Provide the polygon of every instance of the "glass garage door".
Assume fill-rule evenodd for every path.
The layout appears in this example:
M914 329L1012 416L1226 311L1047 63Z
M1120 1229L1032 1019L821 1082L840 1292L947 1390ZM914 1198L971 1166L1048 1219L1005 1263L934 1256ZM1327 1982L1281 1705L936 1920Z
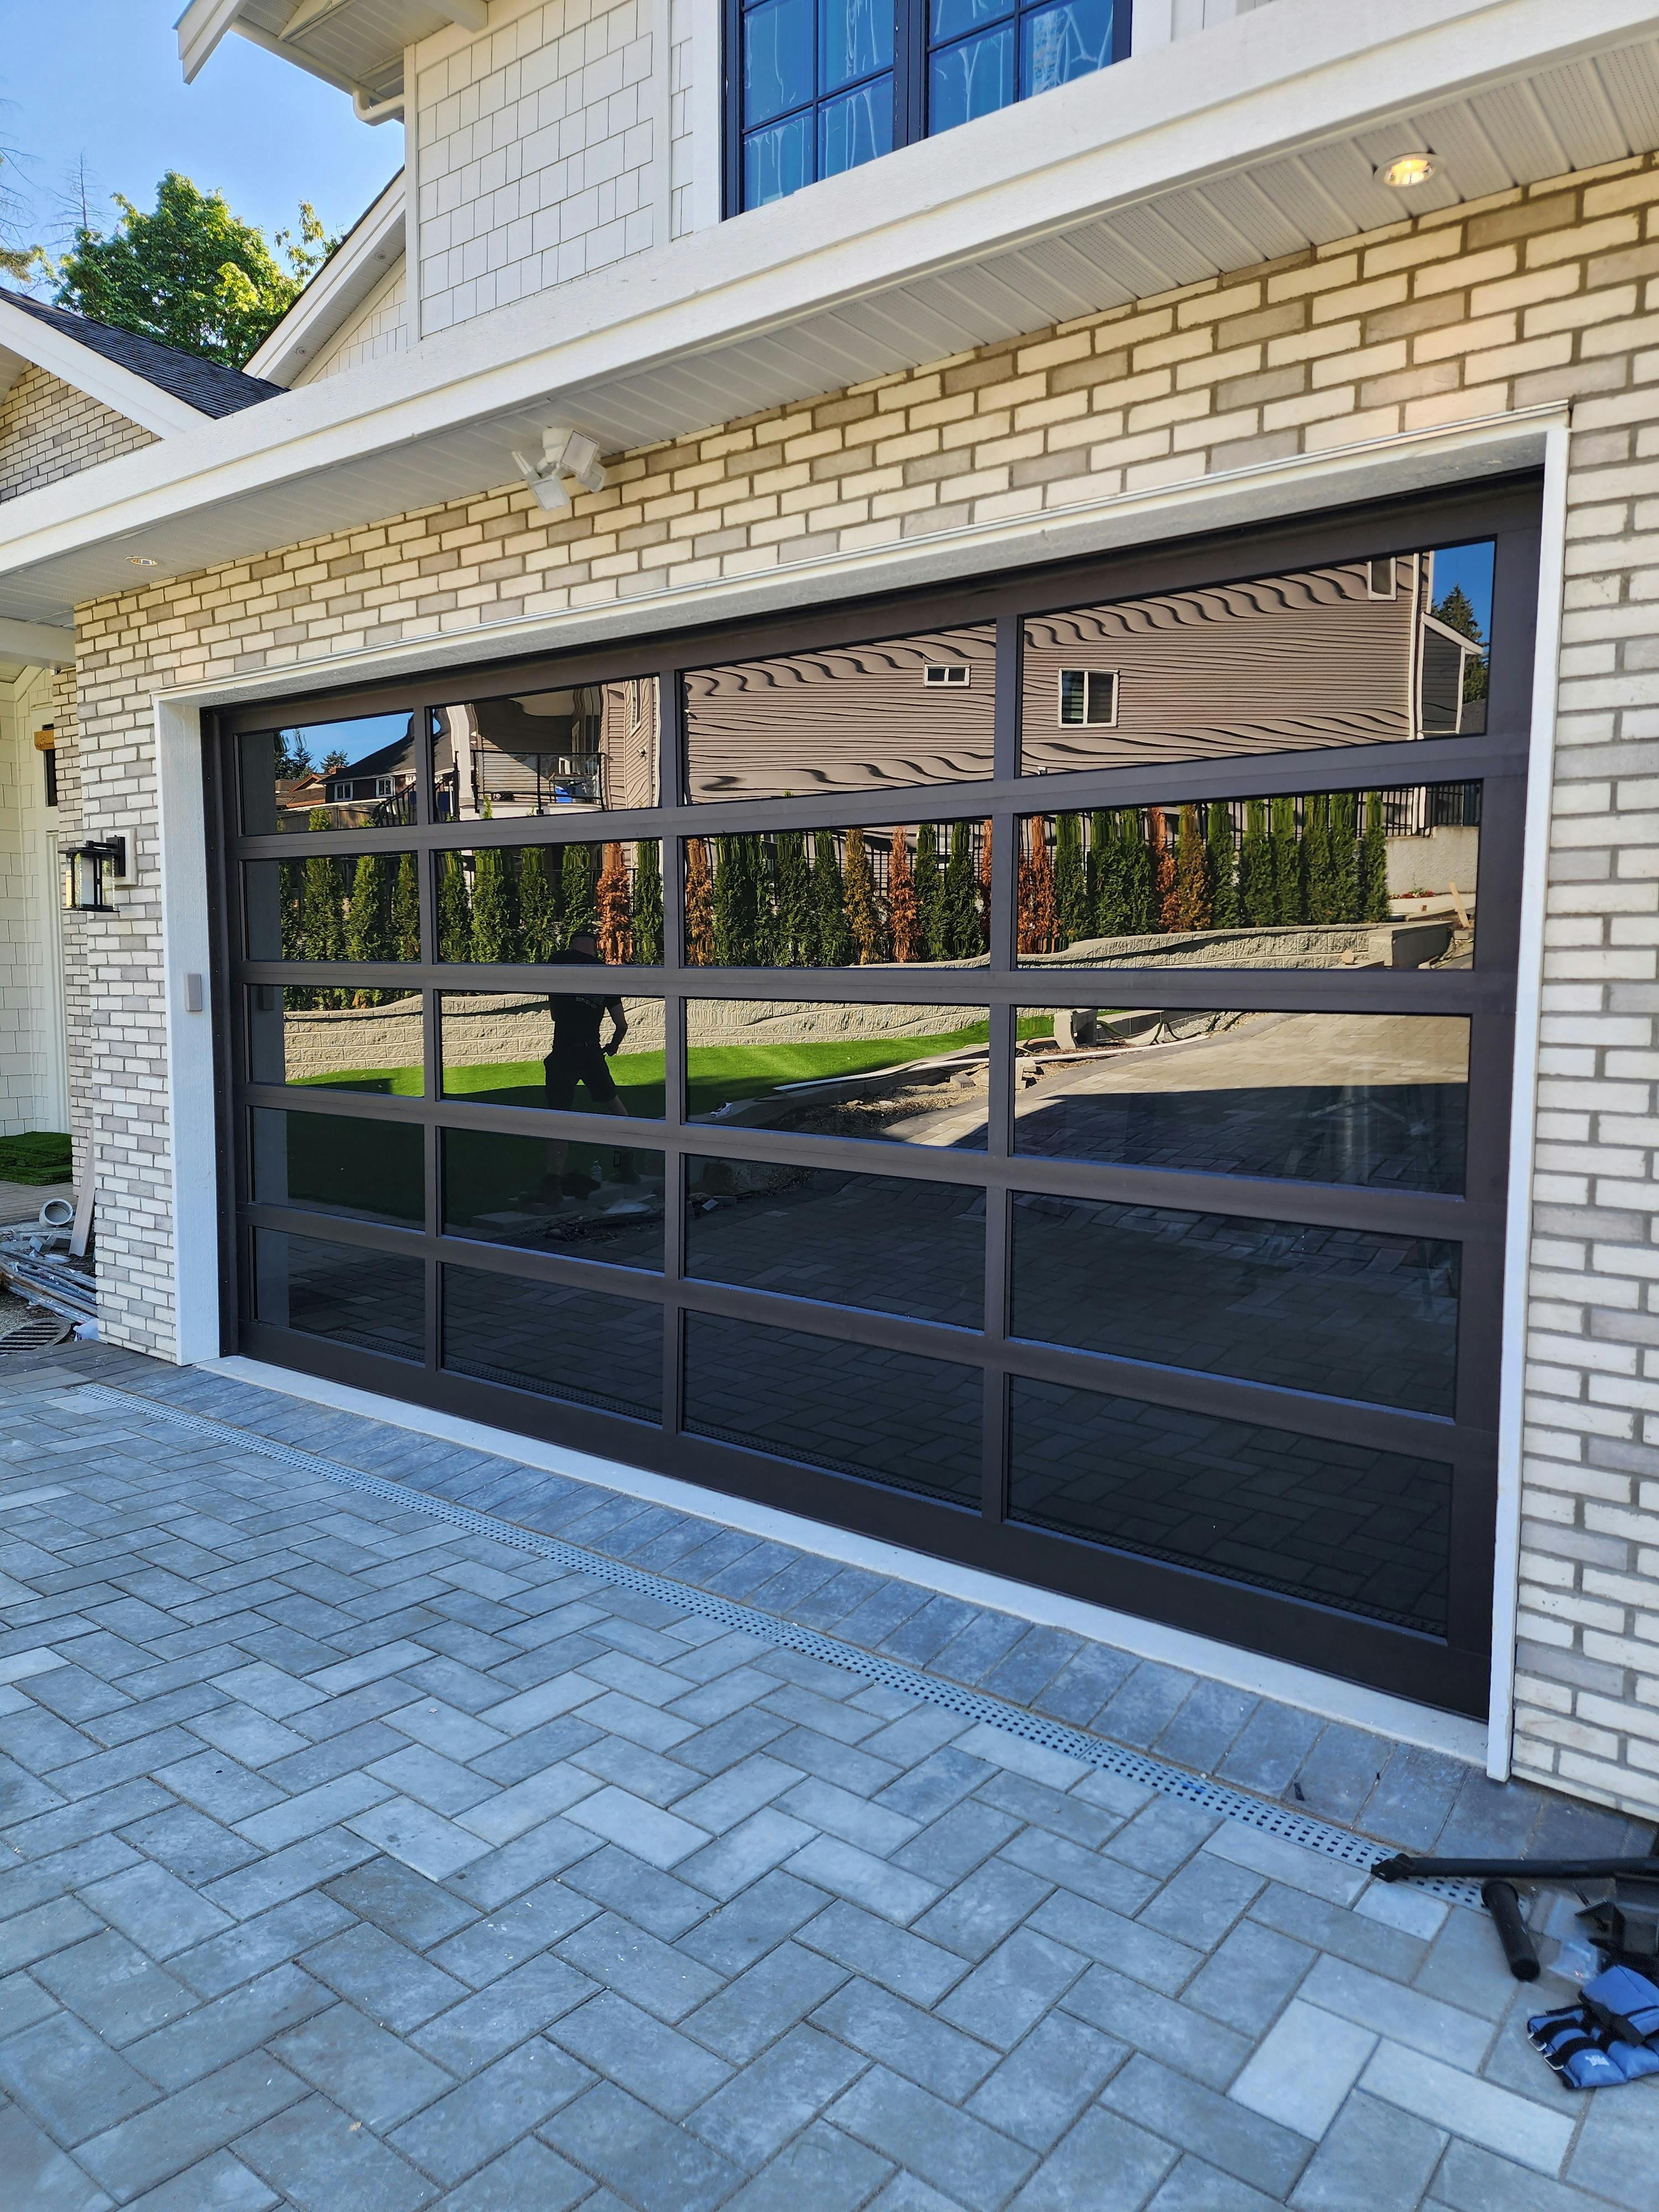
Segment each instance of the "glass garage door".
M1461 1710L1483 1709L1487 1671L1505 1144L1535 553L1535 494L1522 485L914 599L223 717L211 784L220 827L224 1131L234 1168L231 1341L253 1355L603 1453Z

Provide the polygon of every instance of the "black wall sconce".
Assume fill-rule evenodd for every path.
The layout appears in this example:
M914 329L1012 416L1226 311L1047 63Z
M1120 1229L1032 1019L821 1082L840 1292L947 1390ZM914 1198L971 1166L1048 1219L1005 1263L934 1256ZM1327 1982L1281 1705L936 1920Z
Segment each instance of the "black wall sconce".
M68 849L64 855L64 904L66 909L88 912L113 911L105 894L107 881L126 875L127 842L125 836L116 836L100 841L91 841Z

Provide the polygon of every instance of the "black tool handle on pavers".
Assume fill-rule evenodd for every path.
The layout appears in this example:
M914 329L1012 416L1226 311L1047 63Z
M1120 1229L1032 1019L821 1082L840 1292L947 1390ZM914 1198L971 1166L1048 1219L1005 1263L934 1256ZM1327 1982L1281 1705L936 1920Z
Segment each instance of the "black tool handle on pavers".
M1497 1929L1512 1977L1522 1983L1538 1979L1541 1967L1530 1935L1521 1913L1517 1892L1509 1881L1491 1879L1483 1884L1481 1896Z
M1387 1882L1413 1879L1453 1878L1495 1879L1533 1882L1589 1880L1622 1876L1652 1881L1659 1877L1659 1862L1653 1856L1626 1856L1568 1860L1419 1857L1401 1853L1376 1863L1371 1869L1372 1877Z

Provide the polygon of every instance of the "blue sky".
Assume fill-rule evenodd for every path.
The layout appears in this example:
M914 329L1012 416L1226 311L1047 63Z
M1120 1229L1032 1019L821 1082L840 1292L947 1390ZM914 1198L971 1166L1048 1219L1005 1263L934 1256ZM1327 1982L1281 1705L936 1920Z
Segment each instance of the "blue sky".
M70 168L84 153L106 228L114 223L106 196L116 190L147 208L166 169L179 169L205 191L219 186L237 215L270 232L295 226L299 201L310 199L331 231L344 230L367 206L403 161L403 131L396 122L371 128L356 121L348 96L234 35L224 41L191 87L183 82L173 25L185 0L56 0L47 7L0 2L0 143L25 157L9 180L31 202L30 238L47 237L61 220L54 202Z

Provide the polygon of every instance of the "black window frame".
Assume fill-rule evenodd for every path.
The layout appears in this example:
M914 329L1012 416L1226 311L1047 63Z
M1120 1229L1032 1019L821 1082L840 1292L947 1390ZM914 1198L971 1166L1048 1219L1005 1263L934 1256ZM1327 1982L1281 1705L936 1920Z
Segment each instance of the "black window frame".
M1533 475L957 582L336 692L218 711L204 754L210 842L222 1175L222 1346L659 1472L1468 1714L1484 1712L1488 1692L1510 1108L1538 564L1539 485ZM1466 1016L1470 1023L1468 1176L1461 1198L1040 1159L1013 1152L1012 1052L1016 1010L1070 1004L1076 976L1016 963L1014 860L1019 818L1039 811L1396 786L1410 781L1481 786L1480 923L1471 966L1462 971L1177 969L1119 971L1131 1005ZM239 860L310 853L595 841L660 839L665 912L663 964L615 971L625 994L665 1000L665 1116L640 1135L668 1159L663 1275L442 1235L439 1127L526 1131L525 1110L443 1098L438 1077L437 1001L445 991L547 989L545 969L416 963L351 969L350 981L421 994L427 1079L422 1098L318 1091L317 1110L419 1122L426 1132L427 1226L412 1231L252 1203L245 1139L251 1106L306 1111L307 1091L247 1081L241 1054L244 985L341 983L341 969L241 957ZM799 999L803 972L684 964L684 840L732 831L889 824L896 805L991 818L995 827L989 965L952 974L929 966L810 970L815 1000L990 1006L992 1054L987 1151L979 1153L696 1123L686 1115L684 1004L693 998ZM1480 734L1168 764L1020 775L1020 659L1026 619L1070 606L1484 538L1496 540L1488 731ZM979 1514L684 1432L681 1316L703 1311L948 1360L964 1358L962 1328L692 1278L684 1270L685 1158L720 1155L984 1185L988 1203L986 1328L969 1341L985 1378L984 1486ZM1452 1420L1014 1339L1009 1331L1011 1194L1033 1189L1452 1238L1464 1255L1456 1405ZM1255 1419L1298 1433L1442 1457L1453 1467L1451 1596L1445 1638L1414 1632L1164 1561L1056 1537L1006 1518L1007 1384L1014 1375ZM247 837L238 834L235 738L276 724L633 677L659 679L659 805L597 815L438 823L424 766L413 825ZM994 772L986 781L805 798L690 801L685 780L683 676L720 662L990 620L996 627ZM474 1382L440 1366L441 1270L445 1262L660 1303L665 1308L664 1416L660 1426ZM426 1360L419 1368L247 1319L239 1299L255 1225L420 1256L427 1280ZM592 1115L541 1112L537 1130L582 1141L598 1134ZM434 864L422 859L423 951L434 947Z
M927 138L927 94L930 0L895 0L893 153ZM721 13L722 90L722 215L726 220L745 212L743 193L743 0L723 0ZM1133 0L1114 0L1110 67L1129 58L1132 51ZM1030 9L1024 0L1015 0L1009 17L1018 37L1019 23ZM1024 104L1018 91L1011 106ZM811 111L815 118L819 100L815 98Z

